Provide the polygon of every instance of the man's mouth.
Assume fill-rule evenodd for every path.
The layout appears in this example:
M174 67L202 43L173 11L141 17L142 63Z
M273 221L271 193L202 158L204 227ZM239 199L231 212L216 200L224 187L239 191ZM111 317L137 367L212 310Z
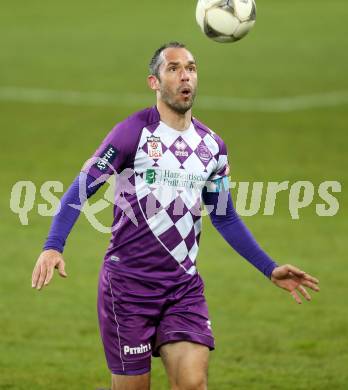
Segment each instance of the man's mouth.
M191 88L187 87L182 88L180 90L180 94L184 96L185 97L190 97L192 94Z

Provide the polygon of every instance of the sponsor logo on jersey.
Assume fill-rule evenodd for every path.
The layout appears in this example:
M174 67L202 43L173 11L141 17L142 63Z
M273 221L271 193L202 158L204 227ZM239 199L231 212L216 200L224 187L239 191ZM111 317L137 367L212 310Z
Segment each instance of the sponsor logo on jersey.
M147 142L148 156L151 158L158 158L162 157L162 144L160 138L161 137L151 136L149 137L147 137Z
M109 144L98 159L97 163L95 165L96 168L102 172L106 171L109 164L112 164L116 157L118 152L116 148L113 147L113 145Z
M140 344L140 346L132 347L126 345L123 347L124 353L124 355L133 355L142 354L151 351L151 344L149 343L147 344Z
M198 156L202 161L206 163L211 159L212 155L210 151L206 145L199 145L197 149L197 152Z
M147 184L151 184L155 183L156 179L156 171L153 169L147 169L146 173L146 177L145 180Z
M188 157L189 154L188 151L184 150L187 148L187 144L182 140L177 140L174 145L176 149L177 150L173 153L178 157Z
M160 169L147 169L145 175L145 180L147 184L154 185L164 185L172 187L181 188L189 188L202 189L204 186L207 178L200 174L189 173L178 170Z

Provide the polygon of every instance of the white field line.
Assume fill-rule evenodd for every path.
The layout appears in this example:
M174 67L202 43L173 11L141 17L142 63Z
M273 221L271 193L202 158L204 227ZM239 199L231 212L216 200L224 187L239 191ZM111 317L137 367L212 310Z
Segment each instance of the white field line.
M211 96L198 96L195 108L207 110L243 112L287 112L317 108L333 107L348 104L348 91L336 91L317 94L279 98L242 98ZM82 106L116 106L128 107L148 105L152 105L154 101L154 97L149 94L120 94L92 92L66 91L13 87L0 87L0 101L8 101L32 103L47 103Z

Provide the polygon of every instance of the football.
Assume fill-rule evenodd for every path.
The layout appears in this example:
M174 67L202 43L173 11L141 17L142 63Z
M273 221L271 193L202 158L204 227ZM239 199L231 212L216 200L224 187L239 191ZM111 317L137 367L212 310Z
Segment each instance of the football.
M227 42L235 42L246 36L255 24L256 16L256 5L254 0L199 0L196 9L196 20L201 29L206 36L218 42L226 43Z

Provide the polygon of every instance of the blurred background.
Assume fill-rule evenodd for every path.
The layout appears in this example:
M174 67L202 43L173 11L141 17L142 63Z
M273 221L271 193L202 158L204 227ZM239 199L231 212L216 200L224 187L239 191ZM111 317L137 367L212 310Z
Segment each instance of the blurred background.
M262 246L280 263L294 263L321 279L321 293L313 295L313 301L299 306L284 292L276 288L227 246L205 218L198 265L206 284L206 291L217 348L212 355L209 375L210 389L292 389L348 389L347 236L347 198L348 98L347 3L342 0L291 1L259 0L256 28L237 44L218 44L205 38L195 23L195 1L179 0L175 1L157 0L143 2L111 1L26 1L2 2L0 16L0 142L1 147L0 226L1 253L0 276L0 389L89 389L108 388L110 380L98 331L96 311L97 276L110 237L94 230L82 215L69 238L65 253L69 279L55 278L48 288L40 292L31 290L31 273L50 225L50 218L39 216L37 205L44 202L38 190L46 180L61 180L65 190L109 130L131 113L154 103L154 98L146 87L147 65L155 49L166 41L177 40L185 42L197 58L199 73L199 95L194 114L224 138L229 150L232 181L311 181L317 189L321 181L334 180L342 183L342 192L337 194L341 210L333 217L318 217L314 204L322 203L316 193L312 205L300 211L300 219L293 221L288 209L288 191L279 195L274 216L257 215L243 218ZM22 226L17 215L10 211L9 201L12 187L19 180L31 180L37 188L34 208L29 214L29 226ZM168 384L160 360L153 361L153 389L168 389ZM106 223L111 223L112 207L101 214Z

